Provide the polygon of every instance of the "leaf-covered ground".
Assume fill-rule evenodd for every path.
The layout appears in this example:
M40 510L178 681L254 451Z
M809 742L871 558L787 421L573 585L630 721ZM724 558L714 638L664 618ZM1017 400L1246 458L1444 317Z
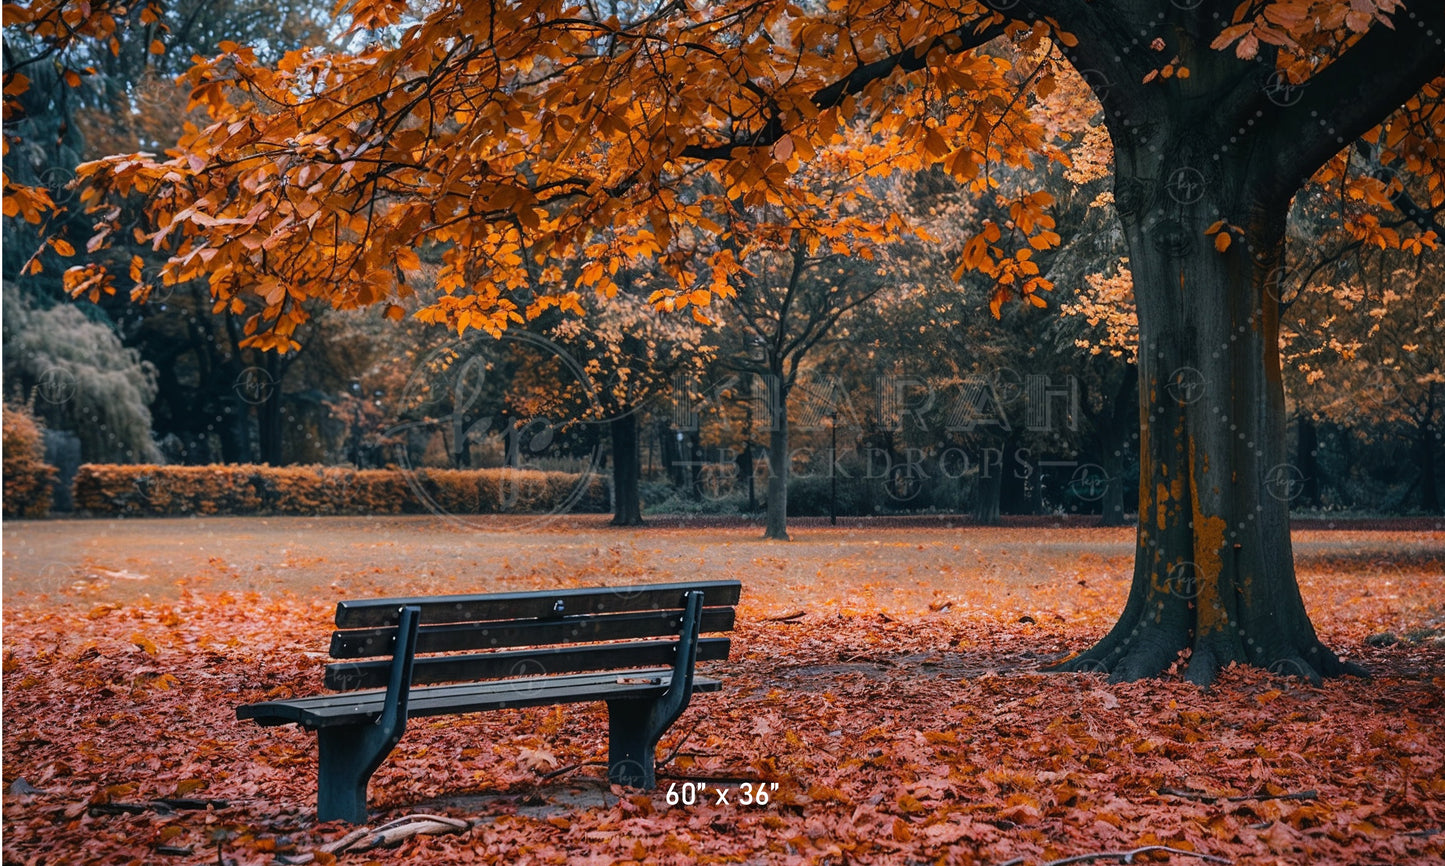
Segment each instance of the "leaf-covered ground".
M1239 863L1425 863L1445 858L1445 532L1297 532L1303 592L1325 642L1375 671L1374 681L1339 680L1320 687L1254 670L1229 670L1208 695L1177 680L1111 685L1098 676L1040 674L1041 663L1084 648L1107 628L1127 589L1129 532L1113 530L891 528L805 529L792 545L758 543L754 528L674 528L619 532L589 524L520 533L447 533L404 522L153 521L5 525L4 646L4 858L6 863L262 863L304 859L351 828L314 822L315 737L293 729L264 729L234 720L235 704L318 690L328 622L337 597L460 590L482 564L493 576L482 589L739 576L746 594L723 693L699 695L663 743L660 790L638 794L604 784L605 709L583 705L415 721L370 786L374 825L417 812L468 819L470 830L334 856L339 863L806 862L1035 864L1157 844ZM694 805L666 802L686 782L708 784ZM768 803L743 806L743 783L767 785ZM1193 864L1213 861L1157 851L1139 858Z

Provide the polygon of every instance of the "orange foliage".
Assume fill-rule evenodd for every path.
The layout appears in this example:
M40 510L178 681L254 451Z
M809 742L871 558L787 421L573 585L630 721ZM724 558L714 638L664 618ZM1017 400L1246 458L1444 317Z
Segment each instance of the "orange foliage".
M3 512L5 517L45 517L49 512L52 496L51 489L57 470L44 462L44 447L42 430L29 411L23 407L13 407L6 403L3 407Z

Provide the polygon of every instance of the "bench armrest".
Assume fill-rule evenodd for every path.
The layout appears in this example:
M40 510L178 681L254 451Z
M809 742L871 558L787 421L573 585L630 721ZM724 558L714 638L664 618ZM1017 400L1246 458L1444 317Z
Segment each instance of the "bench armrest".
M693 692L695 668L704 594L700 591L690 591L684 596L685 606L673 666L673 672L668 690L660 700L659 715L670 720L666 724L676 720L688 703Z
M401 608L383 710L376 723L381 730L377 733L381 739L393 742L398 741L406 725L408 703L420 617L420 607L408 605Z

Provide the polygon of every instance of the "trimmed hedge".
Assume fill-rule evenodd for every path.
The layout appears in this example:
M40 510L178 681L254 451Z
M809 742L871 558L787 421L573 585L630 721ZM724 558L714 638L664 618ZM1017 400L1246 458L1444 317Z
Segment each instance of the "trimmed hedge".
M584 479L573 473L507 469L451 470L423 469L407 474L400 470L356 470L344 467L239 465L177 466L83 464L73 483L76 509L98 515L327 515L443 513L459 514L546 513L559 510L596 513L609 509L608 479L599 475L588 478L578 499L567 505Z
M51 507L52 485L58 470L44 462L45 449L41 427L26 409L5 405L0 423L3 452L3 517L24 517L35 518L47 516Z

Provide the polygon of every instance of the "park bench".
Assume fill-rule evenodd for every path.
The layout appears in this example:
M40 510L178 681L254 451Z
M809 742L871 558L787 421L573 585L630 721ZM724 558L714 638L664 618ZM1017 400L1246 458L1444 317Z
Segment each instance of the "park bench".
M727 659L731 640L701 635L732 630L741 585L733 580L614 587L595 587L528 592L344 601L338 604L329 655L338 661L325 665L325 686L340 693L238 706L236 716L267 726L294 724L317 731L319 748L318 819L365 822L367 781L400 739L409 717L462 714L512 707L606 701L609 715L609 782L637 788L655 788L655 749L660 738L686 707L693 692L719 691L720 681L695 674L695 662Z

